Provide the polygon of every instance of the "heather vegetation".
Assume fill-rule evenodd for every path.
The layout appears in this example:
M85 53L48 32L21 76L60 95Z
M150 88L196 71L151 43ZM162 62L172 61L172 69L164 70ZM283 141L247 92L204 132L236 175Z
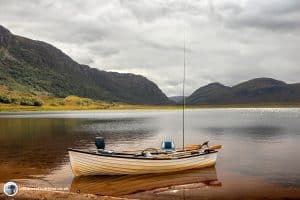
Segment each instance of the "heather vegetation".
M0 103L5 104L21 105L28 106L41 106L45 103L37 96L29 93L18 92L13 90L10 90L6 87L2 86L1 88L0 86Z
M83 98L75 96L69 96L62 98L41 94L16 91L4 86L0 86L0 111L15 111L38 110L81 110L102 109L122 108L127 104L112 103L101 101L94 100L87 98Z

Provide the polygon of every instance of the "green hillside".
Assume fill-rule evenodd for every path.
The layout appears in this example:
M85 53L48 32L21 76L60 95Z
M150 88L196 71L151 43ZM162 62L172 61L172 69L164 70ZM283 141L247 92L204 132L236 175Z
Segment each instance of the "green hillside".
M157 104L162 105L171 103L164 93L160 90L156 84L144 77L139 75L100 71L100 70L84 65L80 65L60 50L51 45L41 41L37 41L14 35L8 30L0 25L0 85L6 86L11 89L24 92L41 95L46 95L58 97L65 97L70 95L74 95L98 100L114 102L122 102L132 104Z

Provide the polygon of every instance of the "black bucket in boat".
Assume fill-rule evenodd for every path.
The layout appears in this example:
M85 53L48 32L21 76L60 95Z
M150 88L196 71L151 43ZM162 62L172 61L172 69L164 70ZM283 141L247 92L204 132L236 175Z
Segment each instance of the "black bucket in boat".
M95 140L95 144L98 150L99 149L105 149L105 142L103 137L96 137Z

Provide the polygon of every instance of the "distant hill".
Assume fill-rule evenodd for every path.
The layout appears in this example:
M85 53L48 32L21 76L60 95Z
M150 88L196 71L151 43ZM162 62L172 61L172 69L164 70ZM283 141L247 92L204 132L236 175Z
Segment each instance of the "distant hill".
M51 45L41 41L37 41L14 35L7 29L0 25L0 85L4 85L14 90L43 93L59 97L65 97L71 95L75 95L99 100L121 102L132 104L168 104L171 102L155 83L140 75L115 73L102 71L88 66L79 64L73 60L67 55L60 50Z
M183 96L171 96L167 98L170 98L168 99L178 104L181 103L182 103L183 99Z
M225 86L219 83L213 83L205 86L198 89L187 98L186 103L192 105L215 105L238 104L246 104L269 103L300 103L300 84L286 84L285 82L269 78L257 78L239 84L232 87Z

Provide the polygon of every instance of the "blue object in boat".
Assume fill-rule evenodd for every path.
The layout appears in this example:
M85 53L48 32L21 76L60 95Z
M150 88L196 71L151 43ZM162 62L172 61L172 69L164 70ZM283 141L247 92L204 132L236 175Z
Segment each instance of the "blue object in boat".
M163 141L161 146L161 150L164 151L172 151L170 152L175 151L175 145L173 141L167 140L165 141Z

